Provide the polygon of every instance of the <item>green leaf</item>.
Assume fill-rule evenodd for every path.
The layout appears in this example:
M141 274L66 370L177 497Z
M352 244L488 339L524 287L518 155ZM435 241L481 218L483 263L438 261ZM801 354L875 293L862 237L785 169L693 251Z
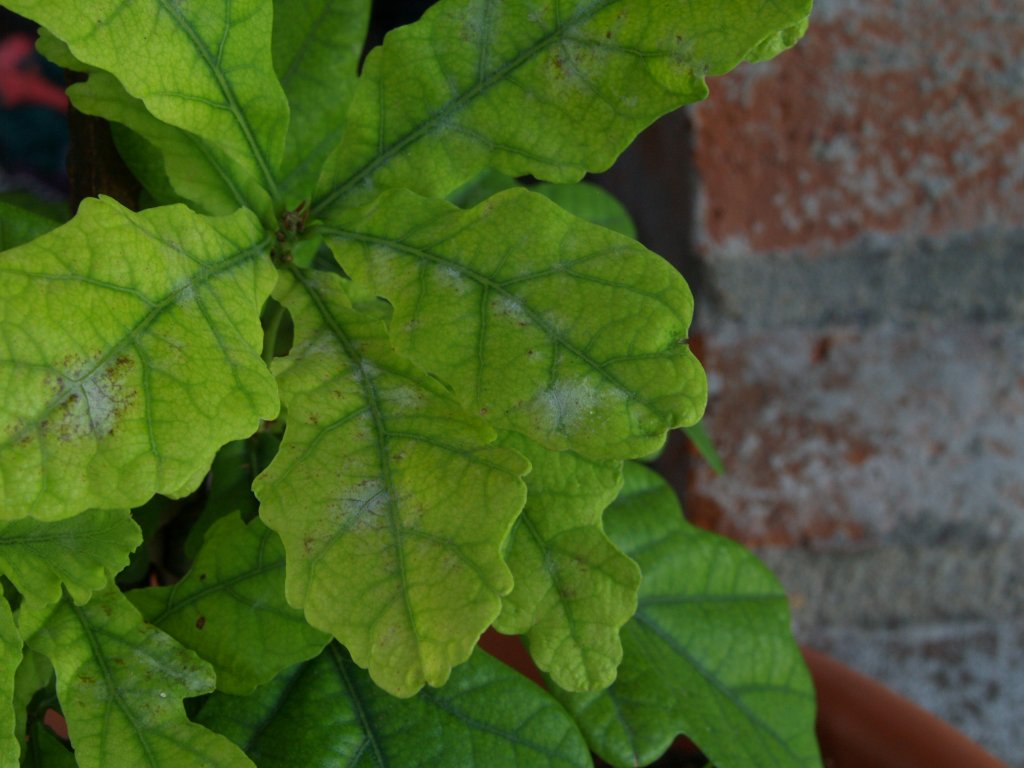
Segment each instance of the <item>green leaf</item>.
M258 520L245 524L235 513L219 520L209 529L204 546L190 571L174 586L134 590L127 596L148 622L158 627L214 666L218 689L232 693L246 693L271 679L282 670L319 653L329 638L308 625L299 611L287 605L284 594L284 549L278 537Z
M52 606L27 603L20 612L21 629L31 647L51 659L57 674L57 691L80 768L98 768L115 765L178 768L184 765L201 765L213 768L251 768L252 764L230 741L187 720L181 699L210 692L214 687L214 673L208 665L160 631L147 625L116 586L95 594L88 604L79 607L67 598Z
M163 122L152 116L142 101L131 96L114 76L105 71L93 71L86 82L73 85L67 91L73 105L85 114L94 115L121 125L125 130L115 130L114 135L120 152L133 172L159 203L171 203L186 199L199 212L214 215L225 215L243 206L257 212L265 223L273 223L275 214L270 198L257 179L225 153L191 133Z
M190 529L185 545L185 555L193 560L200 550L207 532L216 521L234 512L240 512L243 520L249 521L258 514L259 505L251 489L254 479L269 465L277 451L280 443L279 435L268 432L259 432L247 439L233 442L223 446L215 458L208 477L208 487L205 504L199 517Z
M718 768L758 766L821 766L814 733L815 703L812 683L790 631L787 598L776 580L755 557L736 543L686 524L672 490L651 470L627 463L623 491L604 516L610 538L639 563L643 574L637 616L622 629L624 656L616 682L604 693L576 694L552 691L576 718L596 753L615 766L645 765L657 758L679 732L689 736Z
M565 690L600 690L613 682L622 653L618 630L634 614L640 578L638 566L611 543L602 529L602 512L614 499L621 484L621 462L591 462L571 452L552 453L520 436L509 433L502 442L525 455L534 467L526 479L528 492L526 506L511 535L505 556L516 582L513 591L505 597L495 628L507 634L526 634L527 645L535 664Z
M704 76L724 74L765 38L808 17L811 0L693 0L682 4L651 0L567 0L539 5L534 1L444 0L427 11L419 22L394 31L367 57L349 115L344 141L328 161L318 185L315 214L331 219L339 207L368 199L374 188L405 187L425 195L443 197L488 165L512 177L528 175L554 182L578 181L587 171L605 171L639 132L661 115L707 95Z
M21 647L22 656L15 675L13 701L16 722L15 733L21 746L23 761L31 764L29 757L33 750L29 741L34 729L35 721L42 719L45 709L40 710L40 699L48 698L51 691L42 689L52 689L54 674L52 666L47 658L27 647ZM56 696L52 693L52 700L56 703Z
M10 606L5 598L0 594L0 765L13 766L18 764L20 749L16 715L13 705L16 695L16 675L22 659L23 640L15 624Z
M59 226L60 222L43 213L29 202L7 195L0 195L0 252L31 241Z
M625 207L610 193L598 185L586 182L572 184L538 184L530 187L531 191L543 195L557 204L565 210L587 221L607 228L633 239L637 236L635 225Z
M391 766L395 768L461 768L466 765L493 768L589 767L591 763L583 738L561 708L535 684L479 650L467 663L456 669L447 685L439 690L426 689L410 700L395 699L377 688L339 645L332 643L319 658L293 669L247 698L214 694L196 718L241 745L261 768L290 768L294 766L343 765L355 768Z
M31 725L24 758L21 764L22 768L76 768L77 764L73 754L43 722L37 721Z
M29 518L0 522L0 572L11 580L20 592L35 601L54 603L62 597L62 584L77 604L86 603L93 592L106 586L111 577L128 564L130 554L142 541L141 532L127 510L89 510L73 517L49 523Z
M353 309L340 276L294 270L283 275L275 296L293 314L296 339L290 355L274 364L290 419L277 458L254 484L264 521L281 535L287 552L287 595L293 605L302 606L310 623L337 636L378 684L397 696L411 696L425 684L443 686L453 666L468 658L477 639L500 611L500 597L512 588L512 577L498 552L525 500L525 488L520 478L529 468L524 459L508 449L487 446L495 434L483 421L464 412L442 386L393 352L379 316Z
M485 170L480 173L451 193L447 198L452 203L462 208L470 208L486 200L498 192L521 186L516 180L492 170Z
M448 383L470 411L485 415L496 428L519 432L553 450L571 449L592 459L644 456L660 447L668 429L698 421L706 400L706 379L685 341L694 303L685 281L668 263L628 238L575 218L542 196L512 188L467 211L403 191L385 193L372 205L337 216L323 231L346 273L369 285L395 306L391 325L396 350Z
M87 72L93 69L76 58L66 43L44 26L38 29L38 36L35 44L38 53L59 67L80 72Z
M769 35L744 56L748 62L758 62L773 58L796 44L804 35L808 28L809 18L804 18L796 24L782 29Z
M155 492L172 496L190 492L208 468L216 450L225 442L252 434L261 418L274 418L278 408L275 382L259 356L263 341L258 312L273 284L275 272L266 254L268 243L251 212L216 219L203 218L178 205L133 214L109 198L84 200L74 220L35 241L0 255L0 388L6 395L0 406L0 520L30 515L47 521L73 516L88 508L138 507Z
M5 5L14 12L37 21L66 43L72 55L83 63L112 73L132 96L142 100L149 111L160 120L196 134L227 153L277 200L274 172L282 157L288 120L288 103L273 71L270 48L273 9L270 0L206 0L200 3L185 3L174 0L91 0L88 13L83 13L77 0L5 0Z
M721 475L725 473L725 466L710 436L704 427L702 421L683 430L702 458L706 461L716 474Z
M371 3L367 0L274 0L273 56L274 66L288 99L291 116L280 176L285 190L295 202L308 198L328 154L338 145L345 126L345 118L357 80L357 70L369 21Z

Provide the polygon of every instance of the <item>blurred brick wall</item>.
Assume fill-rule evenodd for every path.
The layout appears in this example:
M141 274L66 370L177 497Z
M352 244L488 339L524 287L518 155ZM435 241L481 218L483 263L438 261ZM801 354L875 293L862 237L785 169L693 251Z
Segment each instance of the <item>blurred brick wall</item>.
M755 546L791 592L798 635L903 692L957 725L1015 766L1024 766L1024 414L1024 9L1019 0L818 0L807 39L774 62L747 67L711 83L711 99L691 111L693 151L698 173L696 230L701 272L698 325L712 389L707 422L730 472L721 478L698 463L690 473L687 503L690 518Z

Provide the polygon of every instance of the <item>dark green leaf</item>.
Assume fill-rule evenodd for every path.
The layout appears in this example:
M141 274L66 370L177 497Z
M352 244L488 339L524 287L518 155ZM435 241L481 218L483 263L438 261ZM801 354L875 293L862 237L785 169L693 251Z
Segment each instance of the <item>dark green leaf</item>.
M621 496L607 511L604 524L612 540L639 563L643 574L637 614L622 630L624 656L616 682L604 692L584 695L553 691L575 717L595 751L614 766L646 765L657 758L679 732L688 735L719 768L779 767L810 768L821 765L814 730L815 704L812 682L790 631L787 598L776 580L755 557L734 542L686 524L672 490L654 472L639 465L628 464Z
M453 672L448 684L440 690L425 689L412 699L397 699L380 690L337 643L332 643L321 656L284 674L246 698L214 694L199 714L198 721L228 736L247 751L260 768L295 768L299 766L346 766L350 768L462 768L467 765L494 768L590 767L590 759L581 735L559 705L534 684L481 651Z

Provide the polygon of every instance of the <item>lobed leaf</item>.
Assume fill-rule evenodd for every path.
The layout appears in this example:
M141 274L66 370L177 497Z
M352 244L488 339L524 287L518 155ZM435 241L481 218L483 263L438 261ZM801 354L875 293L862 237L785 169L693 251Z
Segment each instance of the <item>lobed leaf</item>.
M273 53L274 67L289 102L291 119L279 176L284 190L295 202L308 199L327 156L338 144L345 127L345 119L357 79L357 71L369 22L371 1L367 0L274 0Z
M288 606L284 594L284 549L278 537L258 520L245 524L236 513L216 521L208 532L204 545L190 571L173 586L133 590L127 597L146 619L211 664L217 673L217 689L231 693L247 693L271 679L282 670L319 653L329 638L306 623L301 612Z
M821 765L814 733L815 704L812 682L789 629L787 598L776 580L756 558L736 543L686 524L672 490L654 472L638 465L626 464L624 489L605 515L605 526L612 540L639 563L643 574L636 617L622 629L624 655L617 680L605 692L576 694L552 690L579 723L594 751L615 766L645 765L656 759L680 732L690 737L716 766L727 768L767 765L792 768Z
M440 690L425 689L410 700L395 699L379 689L338 644L332 643L320 657L288 671L247 698L214 694L200 711L198 721L224 734L243 747L260 768L290 768L294 766L343 765L353 768L455 768L483 764L491 768L588 768L592 765L584 741L562 708L533 683L479 650L452 674L451 680Z
M66 43L71 55L85 64L109 72L158 119L200 136L211 145L222 149L277 200L274 173L282 157L288 119L288 103L273 71L270 48L273 9L270 0L209 0L190 4L175 0L93 0L84 14L77 0L5 0L5 5L14 12L37 21Z
M128 510L89 510L73 517L53 522L44 522L31 518L0 522L0 574L10 579L20 593L36 601L55 603L61 599L63 586L78 605L87 602L94 591L104 588L113 576L128 564L130 554L142 541L142 534Z
M70 517L90 508L138 507L155 492L173 496L192 491L208 468L216 449L227 441L252 434L261 418L273 418L278 408L275 382L260 358L262 331L257 317L274 282L274 269L266 254L268 244L253 215L245 210L230 217L207 219L177 205L133 214L109 198L85 200L74 220L36 240L0 255L0 388L6 395L0 406L0 521L30 516L49 521Z
M290 355L274 364L290 419L277 458L254 484L264 522L282 536L287 554L287 592L290 603L303 608L310 623L338 638L379 685L397 696L411 696L425 684L443 686L453 666L468 658L480 634L495 618L513 581L499 551L524 502L525 489L520 477L529 469L525 459L507 449L488 446L495 434L481 419L466 414L441 385L393 352L380 313L353 309L338 275L294 270L283 275L275 296L292 314L296 339Z
M330 157L318 184L314 213L332 219L341 207L368 200L376 189L405 187L428 196L443 197L487 166L513 177L529 175L555 183L577 181L588 171L605 171L639 132L664 113L706 97L705 76L722 74L737 65L762 41L801 22L810 12L811 0L693 0L681 4L653 0L569 0L541 5L531 0L443 0L427 11L419 22L395 30L367 57L348 117L344 141Z
M97 116L116 124L113 133L120 153L133 173L161 205L187 200L197 212L213 215L226 215L244 206L259 214L264 222L274 222L274 213L271 199L258 179L224 152L194 134L155 118L140 99L132 97L114 76L105 71L93 70L85 82L72 85L67 92L73 105L85 114Z
M16 713L13 705L16 694L16 675L22 659L23 640L15 624L11 608L6 599L0 594L0 765L13 766L18 764L20 749Z
M547 672L558 685L568 690L600 690L613 682L622 653L618 630L634 614L641 570L611 543L602 529L601 513L616 496L621 484L621 462L591 462L569 451L556 454L522 437L511 433L504 436L502 442L530 459L533 469L527 477L527 503L509 539L505 556L516 582L512 592L503 599L502 613L493 626L505 634L525 634L527 647L538 668Z
M118 588L111 586L80 607L67 597L51 607L28 602L20 611L20 627L30 646L52 660L57 675L57 690L79 768L125 765L153 768L179 768L183 765L201 765L213 768L252 768L252 763L228 740L188 721L181 699L210 692L214 687L213 669L159 630L146 624Z
M571 449L593 460L648 455L661 445L668 429L698 421L706 401L706 382L701 366L685 344L694 301L684 280L668 263L628 238L573 217L543 196L512 188L467 211L404 191L385 193L371 206L337 215L322 231L346 273L369 285L395 306L391 326L397 351L448 383L470 412L483 414L496 428L518 432L552 450Z

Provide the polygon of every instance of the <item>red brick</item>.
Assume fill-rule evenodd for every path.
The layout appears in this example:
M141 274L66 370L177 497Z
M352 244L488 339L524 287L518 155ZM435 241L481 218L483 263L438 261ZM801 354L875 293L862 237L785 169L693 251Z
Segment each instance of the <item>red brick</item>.
M744 253L795 248L823 251L867 233L940 234L1003 222L1024 222L1024 13L1019 3L1008 0L866 0L858 3L818 0L807 38L772 63L747 66L711 83L711 98L695 109L696 159L702 180L700 228L708 250Z

